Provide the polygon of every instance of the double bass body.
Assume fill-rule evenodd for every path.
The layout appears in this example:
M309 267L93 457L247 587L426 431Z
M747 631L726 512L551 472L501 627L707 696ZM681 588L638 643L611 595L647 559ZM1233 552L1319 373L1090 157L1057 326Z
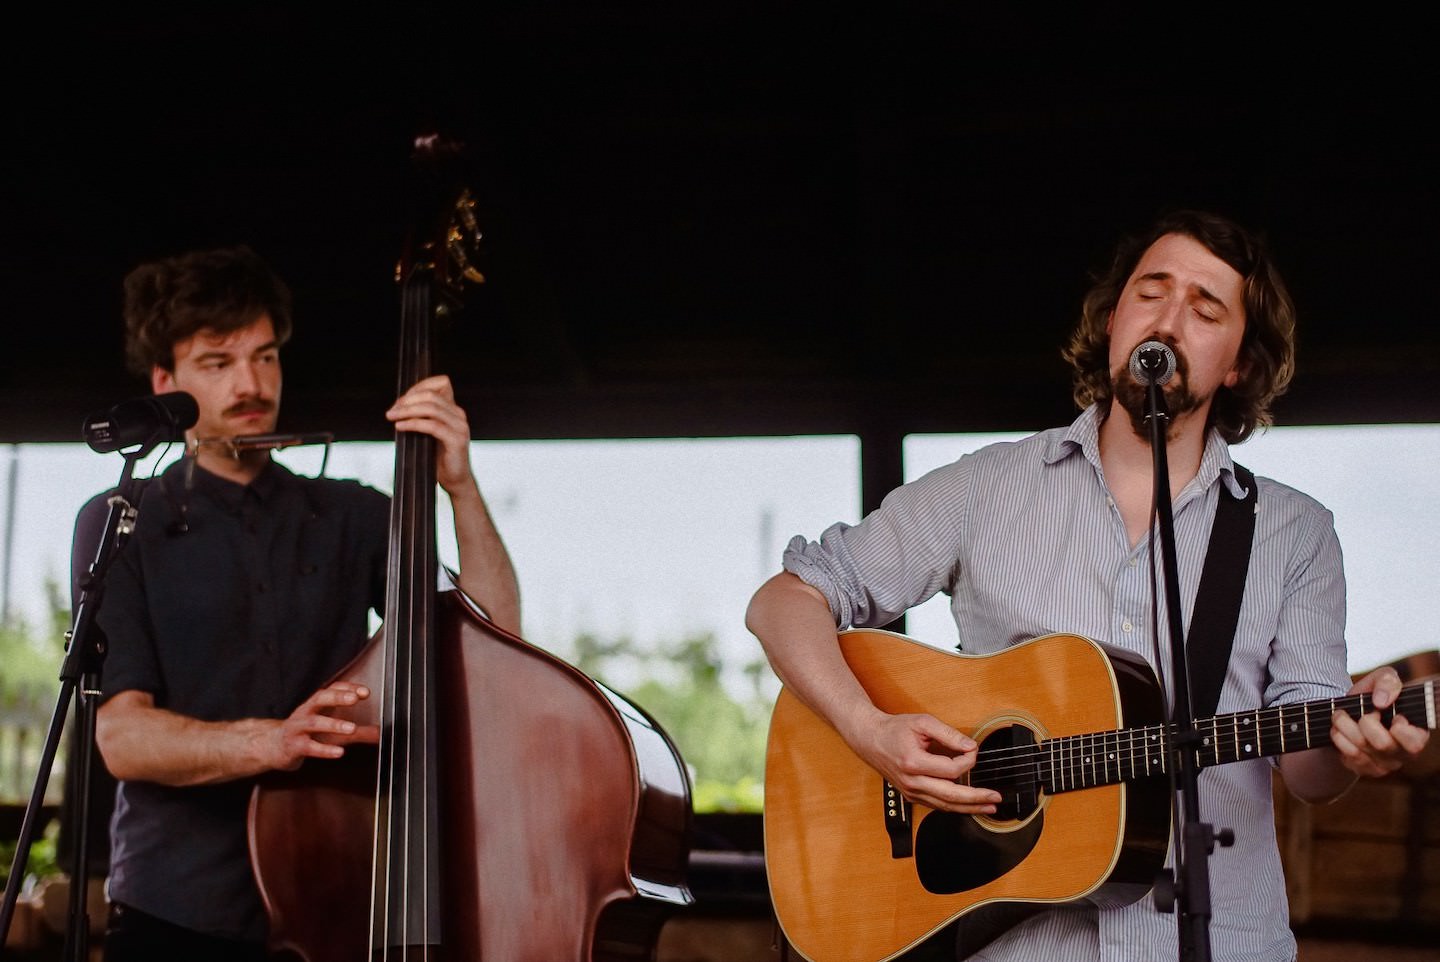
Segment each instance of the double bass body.
M372 838L377 826L375 749L351 749L339 762L313 763L267 780L252 799L251 844L261 891L271 915L273 944L314 962L392 957L533 962L651 959L658 930L668 912L691 900L684 882L690 802L684 766L669 739L645 714L566 663L493 626L458 589L442 593L437 635L439 730L443 733L438 824L442 857L439 949L426 952L370 944ZM373 643L341 676L383 691L384 645ZM380 723L374 696L343 715L363 725ZM420 898L419 893L391 893L391 897Z

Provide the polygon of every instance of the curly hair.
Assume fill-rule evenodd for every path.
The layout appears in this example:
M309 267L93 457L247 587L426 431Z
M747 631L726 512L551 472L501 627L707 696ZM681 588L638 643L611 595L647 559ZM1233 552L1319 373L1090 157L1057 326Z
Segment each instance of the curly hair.
M241 329L268 313L274 328L277 344L284 345L291 333L291 293L279 276L250 248L243 246L187 253L137 266L124 280L125 348L128 368L144 378L156 366L173 372L175 343L206 329L222 334Z
M1121 241L1108 272L1097 279L1084 298L1080 320L1063 355L1073 368L1074 400L1083 408L1095 402L1106 408L1112 399L1108 323L1124 288L1145 252L1160 238L1174 233L1192 238L1242 275L1246 325L1239 355L1240 377L1234 387L1220 387L1211 406L1209 422L1229 444L1244 442L1257 428L1272 424L1271 402L1286 390L1294 372L1296 310L1263 239L1223 216L1201 211L1181 210L1164 215L1145 233Z

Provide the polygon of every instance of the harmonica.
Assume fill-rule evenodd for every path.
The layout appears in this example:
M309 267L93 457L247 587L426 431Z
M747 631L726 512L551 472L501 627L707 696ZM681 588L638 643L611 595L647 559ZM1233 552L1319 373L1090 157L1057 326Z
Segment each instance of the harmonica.
M292 434L263 434L228 437L196 438L189 443L193 454L202 446L212 446L223 447L234 457L238 457L241 452L256 450L271 450L311 444L331 444L334 439L333 433L327 432Z

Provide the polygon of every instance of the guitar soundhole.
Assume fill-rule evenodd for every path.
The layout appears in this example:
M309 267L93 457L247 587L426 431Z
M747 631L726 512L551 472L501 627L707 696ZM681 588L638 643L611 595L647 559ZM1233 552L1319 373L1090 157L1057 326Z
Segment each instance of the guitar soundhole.
M972 771L970 781L972 785L991 789L1000 792L1002 799L991 819L1002 822L1025 820L1039 807L1039 780L1033 750L1036 740L1033 731L1020 725L1012 725L994 730L980 742L980 760Z
M1014 724L991 732L980 742L980 760L971 775L971 784L1000 791L1003 800L993 815L981 817L945 812L931 812L917 825L915 845L916 870L920 883L935 894L950 894L977 888L1009 872L1028 856L1037 843L1043 829L1044 816L1039 807L1039 783L1034 732Z

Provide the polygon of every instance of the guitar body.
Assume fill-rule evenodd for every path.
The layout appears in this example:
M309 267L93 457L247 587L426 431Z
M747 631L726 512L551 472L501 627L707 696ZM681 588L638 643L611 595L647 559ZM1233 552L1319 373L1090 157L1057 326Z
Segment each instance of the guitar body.
M771 892L778 920L788 940L802 955L817 962L876 962L892 958L961 919L966 950L974 951L1025 915L1053 904L1085 899L1099 903L1135 901L1149 890L1169 848L1168 781L1156 778L1037 797L989 816L959 816L887 800L883 778L851 752L832 727L783 689L772 717L766 764L765 849ZM976 738L984 752L1018 738L1021 742L1163 722L1161 692L1148 665L1137 656L1073 635L1048 635L986 657L944 651L886 631L852 630L838 636L845 659L876 705L890 713L930 713Z

